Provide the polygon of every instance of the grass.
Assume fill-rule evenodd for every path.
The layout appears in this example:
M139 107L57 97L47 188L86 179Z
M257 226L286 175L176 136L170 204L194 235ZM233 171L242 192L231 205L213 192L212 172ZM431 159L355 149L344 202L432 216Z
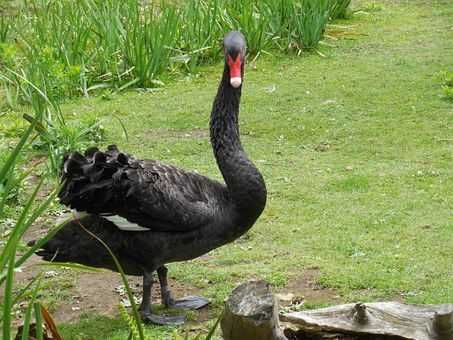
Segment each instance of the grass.
M448 57L453 39L451 24L453 10L448 0L433 1L383 1L378 10L355 14L346 24L350 26L344 39L328 41L335 47L321 49L326 58L313 53L301 57L277 55L260 59L247 70L241 116L242 142L263 173L269 190L269 200L264 214L247 235L234 243L211 252L209 256L185 263L170 265L170 273L179 281L196 287L213 300L213 310L219 312L224 299L235 285L250 278L259 277L270 281L277 290L286 286L310 268L319 268L317 283L322 287L331 288L345 301L396 299L414 303L444 303L453 301L453 288L450 283L453 272L451 249L453 245L453 194L452 151L453 107L451 101L443 100L436 73L453 69L453 60ZM175 82L156 92L129 92L109 98L76 99L61 106L65 116L78 120L95 114L108 117L113 111L126 124L129 140L124 139L122 128L116 120L105 121L105 144L115 142L123 149L142 157L158 159L220 179L206 133L209 113L221 65L206 66L199 78ZM60 326L64 339L95 338L101 332L106 339L123 339L127 333L125 321L87 314L79 323ZM174 329L146 327L146 333L157 338L171 337ZM356 1L355 8L375 8L370 1ZM312 308L326 302L307 301ZM22 112L11 112L5 119L11 119Z

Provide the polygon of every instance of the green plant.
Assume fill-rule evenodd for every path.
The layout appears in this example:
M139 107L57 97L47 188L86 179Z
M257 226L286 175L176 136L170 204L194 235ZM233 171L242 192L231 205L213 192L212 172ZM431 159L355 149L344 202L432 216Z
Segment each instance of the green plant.
M226 14L224 17L225 26L230 30L239 30L243 32L246 37L247 41L248 52L255 56L270 46L272 36L267 31L269 24L269 17L265 11L263 11L259 2L251 1L232 0L227 2L226 10Z
M123 33L124 44L123 49L126 64L132 69L133 78L133 82L139 86L146 87L150 87L155 86L157 78L166 68L169 64L172 51L170 47L175 45L175 43L178 39L178 25L180 24L177 9L173 6L162 3L160 7L156 7L152 4L142 9L136 1L130 1L129 4L127 28Z
M45 86L46 94L48 98L55 101L62 102L64 98L73 96L80 92L80 74L81 70L80 66L70 65L64 64L56 55L56 51L49 47L47 47L40 50L34 50L27 54L27 60L25 74L31 74L36 72L41 79L41 83ZM29 98L25 97L29 102Z
M246 35L250 54L258 55L275 47L285 51L294 47L308 49L314 48L322 36L328 16L325 8L330 8L330 16L337 16L348 3L344 0L292 0L234 1L210 0L176 2L165 0L158 2L145 2L137 0L90 0L74 1L30 0L18 9L18 14L13 16L2 16L0 23L0 67L4 66L19 74L32 72L39 73L46 83L46 93L50 99L61 99L82 94L88 96L93 90L109 88L117 92L132 86L149 87L160 85L159 79L168 71L194 72L196 66L214 61L219 54L221 39L226 30L233 29L241 30ZM22 102L29 103L30 99L22 89L21 79L9 73L10 82L4 83L8 106L15 107ZM10 38L13 31L15 40Z
M33 117L24 113L24 118L30 122L38 133L39 138L32 144L35 149L45 150L48 156L50 173L55 176L59 173L59 169L64 155L68 153L88 146L99 142L103 136L103 127L100 121L96 118L92 118L67 122L61 113L59 104L62 99L61 88L55 84L59 82L64 83L64 78L52 77L49 71L61 64L54 64L46 58L44 63L40 64L38 60L36 65L30 65L20 74L8 69L7 70L15 81L3 75L3 79L15 84L19 89L23 96L34 108L35 112L42 112L39 116ZM41 94L37 96L37 91L38 87Z
M50 194L48 198L34 207L36 197L42 185L43 181L42 179L35 188L23 208L9 236L1 250L0 257L0 287L4 284L4 288L1 323L3 339L8 340L12 338L11 333L11 314L15 305L31 288L33 282L14 296L13 289L14 269L26 260L34 252L29 252L24 255L18 260L16 260L16 254L18 246L22 237L36 219L43 214L46 209L54 199L56 195L56 191ZM0 170L0 182L3 186L0 198L0 216L2 216L3 207L8 199L10 194L21 181L13 181L13 174L16 167L22 151L26 145L35 128L37 123L44 113L41 109L35 112L35 119L20 139L15 148L9 153ZM28 333L32 309L34 309L35 313L37 334L42 338L41 315L41 306L35 302L40 281L39 279L31 294L32 298L26 311L22 339L28 339ZM29 83L37 93L36 98L42 96L45 102L49 100L34 84ZM37 104L36 108L44 108Z
M442 84L441 86L443 93L444 97L448 100L453 100L453 72L449 71L444 71L437 74L440 79Z
M435 78L440 82L443 87L453 87L453 72L451 71L441 71L436 74Z
M180 14L181 15L179 40L176 47L181 51L173 60L182 61L189 71L193 71L194 67L206 62L213 60L217 56L223 32L221 20L222 8L220 0L189 0L182 8Z
M15 269L21 266L35 251L43 246L65 223L64 222L50 229L47 235L37 242L17 259L17 252L22 237L31 226L55 200L58 188L54 190L43 201L36 203L37 196L41 189L44 177L36 186L25 203L7 239L0 249L0 286L4 286L4 300L2 304L2 312L0 320L3 339L12 339L11 315L14 307L24 296L31 296L28 302L20 337L25 340L29 338L30 324L32 312L34 309L35 321L35 329L38 339L43 337L44 330L42 326L43 319L47 327L54 336L58 334L55 324L46 309L37 300L37 293L40 288L40 278L32 280L26 287L15 294L13 289ZM25 77L14 73L22 82L30 98L31 104L35 111L34 117L25 116L30 123L29 127L21 137L15 148L0 162L0 217L3 217L3 208L13 192L20 187L22 180L27 176L28 172L17 176L16 171L21 155L30 141L35 130L44 135L50 135L50 130L45 128L44 123L52 111L58 109L58 105L45 95L45 83L39 84L44 86L44 90ZM78 134L87 134L93 131L89 130L80 132ZM10 80L2 74L2 79ZM58 122L65 125L64 119Z
M330 9L330 17L333 19L343 19L347 17L348 12L348 8L351 4L351 0L331 0Z
M129 339L139 339L140 337L139 330L138 332L137 324L132 316L131 317L124 306L120 304L119 307L120 316L127 324L130 332Z
M20 62L20 59L17 45L11 43L5 42L0 42L0 67L12 67L17 66L17 63Z
M329 8L330 0L300 0L302 1L297 1L292 4L292 9L294 14L290 23L290 31L295 47L300 50L303 49L312 49L316 47L323 36L329 17Z
M53 122L44 120L45 124L39 124L36 130L39 132L39 138L33 142L33 147L38 150L46 151L49 161L49 170L52 175L58 176L63 159L66 154L74 151L83 149L89 146L94 145L101 141L104 135L104 129L99 119L90 117L81 121L62 122L57 120ZM25 115L27 120L32 121L34 118Z
M22 169L23 163L20 156L15 160L15 163L6 173L2 178L0 182L0 217L2 217L4 208L6 204L18 204L18 196L22 188L22 184L25 179L29 174L29 171L25 171ZM2 152L0 155L0 168L3 168L7 161L7 153Z
M0 43L5 43L7 42L9 37L9 33L11 30L13 23L15 19L10 16L0 13L1 14L0 19Z
M291 46L290 21L294 13L292 12L294 0L264 0L259 2L261 11L262 11L263 15L267 17L267 26L266 30L271 34L273 43L281 50L285 51Z
M453 87L448 86L444 86L442 87L443 93L446 99L451 100L453 101Z
M32 123L21 137L15 148L4 156L1 163L2 166L0 170L0 216L2 218L4 206L18 188L25 176L26 175L17 175L15 171L18 166L21 152L26 146L30 136L31 136L35 127L36 123ZM36 109L35 122L39 121L43 114L42 107L37 104ZM0 74L0 78L5 79L7 78ZM0 265L0 274L2 270Z
M66 67L77 65L81 65L84 60L89 58L88 49L89 40L91 32L91 27L87 17L84 15L82 3L65 0L60 1L38 0L30 1L30 18L26 23L26 29L22 32L21 37L26 44L27 54L35 55L39 56L41 50L50 50L53 58L61 63ZM36 45L36 41L41 42Z
M83 14L90 25L90 43L87 47L90 52L90 58L83 58L89 76L86 77L87 84L98 83L102 81L104 83L120 84L129 73L124 67L123 58L121 51L123 44L123 40L124 26L129 16L127 10L131 9L130 1L125 1L111 0L105 1L85 0L80 2L83 9Z

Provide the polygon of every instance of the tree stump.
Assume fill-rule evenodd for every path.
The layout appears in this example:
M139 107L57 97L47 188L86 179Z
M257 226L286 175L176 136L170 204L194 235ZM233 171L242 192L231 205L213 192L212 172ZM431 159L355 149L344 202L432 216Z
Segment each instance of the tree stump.
M225 303L225 311L221 321L221 324L224 340L286 340L279 326L278 313L278 302L275 296L271 292L269 284L264 281L250 281L235 288Z

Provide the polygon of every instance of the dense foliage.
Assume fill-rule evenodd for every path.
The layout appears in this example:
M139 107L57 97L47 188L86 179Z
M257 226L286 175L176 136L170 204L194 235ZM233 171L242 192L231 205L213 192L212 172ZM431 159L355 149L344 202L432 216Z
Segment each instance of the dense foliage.
M69 1L33 0L16 10L3 13L0 22L0 69L10 75L11 83L4 83L10 106L15 105L19 101L29 101L29 97L22 88L23 81L9 72L9 69L19 73L39 70L40 76L46 78L48 97L66 97L81 94L87 95L95 89L108 88L119 90L132 86L151 87L161 84L162 77L176 71L193 72L195 66L215 60L219 54L220 41L225 31L240 30L247 36L250 55L255 55L275 49L287 52L315 48L322 38L329 18L343 17L350 1L338 0L265 0L261 1L189 0L177 5L170 1L149 2L145 5L137 0L95 0Z

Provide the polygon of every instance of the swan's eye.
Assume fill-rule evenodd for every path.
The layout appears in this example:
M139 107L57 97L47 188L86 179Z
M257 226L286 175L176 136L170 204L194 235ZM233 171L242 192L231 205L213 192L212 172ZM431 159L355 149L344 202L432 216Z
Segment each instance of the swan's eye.
M234 60L229 54L227 60L227 61L230 71L230 81L231 85L235 88L237 88L241 85L242 81L241 72L241 65L242 63L241 58L239 53Z

